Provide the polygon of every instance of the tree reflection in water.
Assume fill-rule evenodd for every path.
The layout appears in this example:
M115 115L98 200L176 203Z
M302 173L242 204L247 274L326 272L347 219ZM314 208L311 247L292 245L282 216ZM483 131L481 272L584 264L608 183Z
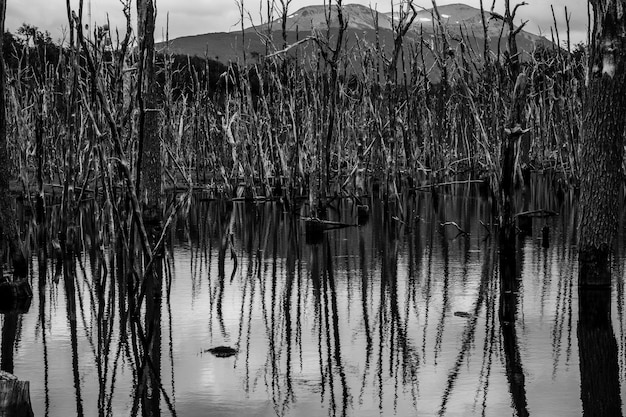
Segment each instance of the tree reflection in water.
M511 253L501 250L500 255L500 301L499 314L502 336L502 340L505 359L505 367L513 405L517 416L524 417L529 415L526 390L526 378L522 361L516 327L521 279L519 275L517 266L520 261L517 257L515 252Z
M508 259L500 254L490 227L489 204L463 188L440 194L435 210L429 193L403 198L394 211L372 200L368 225L327 232L321 242L307 245L299 217L277 203L253 204L206 201L197 196L187 212L180 214L168 237L157 280L143 280L146 264L139 249L128 252L128 236L108 229L106 218L94 221L90 206L80 211L80 243L74 255L40 262L33 304L37 313L21 316L11 341L11 319L3 317L3 365L14 352L15 373L31 381L34 413L44 415L204 415L352 416L425 414L456 415L550 414L559 406L565 414L622 413L620 375L624 375L623 295L612 302L609 294L579 295L579 302L572 302L575 279L575 225L566 214L575 209L565 203L562 216L552 221L551 248L544 248L530 236L518 240L519 250ZM352 203L347 199L330 211L332 220L349 220L357 214ZM238 354L229 358L216 358L205 351L220 345L232 347ZM457 235L439 224L454 220L469 235ZM557 208L556 203L540 196L528 207ZM610 312L617 302L618 344L614 336ZM549 399L558 386L559 398ZM579 304L577 332L573 330Z

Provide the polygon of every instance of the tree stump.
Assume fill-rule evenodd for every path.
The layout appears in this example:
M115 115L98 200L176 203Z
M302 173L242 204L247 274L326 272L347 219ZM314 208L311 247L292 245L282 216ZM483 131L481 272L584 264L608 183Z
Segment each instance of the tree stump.
M30 400L29 385L29 381L19 381L14 375L4 372L0 372L0 417L34 417Z

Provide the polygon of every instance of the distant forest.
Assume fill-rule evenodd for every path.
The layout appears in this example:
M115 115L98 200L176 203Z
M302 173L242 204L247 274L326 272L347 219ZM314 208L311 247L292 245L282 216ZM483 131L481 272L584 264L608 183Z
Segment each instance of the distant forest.
M24 23L15 33L5 32L4 42L2 51L9 75L18 70L22 71L22 79L30 79L34 82L41 81L46 75L48 64L60 64L62 56L68 52L61 44L54 42L49 32L40 30L34 26ZM220 76L227 71L228 66L216 60L198 56L190 56L157 51L155 59L158 68L164 69L166 65L171 73L174 97L178 97L182 94L189 94L195 89L212 92L217 91ZM156 75L156 80L159 85L165 84L165 71L158 71ZM109 59L114 52L111 47Z
M157 50L155 59L157 68L156 81L159 85L164 85L166 73L171 74L171 79L174 97L178 98L183 94L189 95L196 91L209 92L211 98L215 98L219 92L223 91L224 75L231 69L230 83L238 83L240 67L237 63L224 63L214 58L168 52L163 50ZM22 71L22 76L41 81L49 64L61 64L60 57L68 52L63 45L54 41L48 31L40 31L37 27L24 23L15 33L5 32L3 54L9 75L18 69ZM531 57L534 63L540 63L541 71L533 71L540 78L552 78L562 72L561 63L557 58L558 52L553 48L538 44ZM570 56L576 80L582 80L584 76L585 45L581 43L574 46ZM259 81L256 73L262 72L257 67L257 71L248 68L248 75L252 93L259 93ZM342 73L340 77L349 89L357 88L357 76ZM115 48L111 48L109 61ZM265 60L261 59L261 68ZM504 72L506 64L501 68Z

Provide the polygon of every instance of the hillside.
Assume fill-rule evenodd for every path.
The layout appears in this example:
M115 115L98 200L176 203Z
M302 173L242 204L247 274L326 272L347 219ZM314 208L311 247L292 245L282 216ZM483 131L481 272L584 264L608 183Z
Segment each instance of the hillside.
M375 17L378 16L380 29L392 29L390 15L385 13L380 13L366 6L357 4L344 5L344 19L348 21L348 29L361 30L375 29ZM302 8L288 16L286 27L288 31L310 31L311 29L324 30L328 29L327 20L327 9L322 5L316 5ZM331 16L331 28L335 28L339 27L337 18L336 7L332 7ZM273 30L280 31L281 21L274 21ZM256 30L267 30L267 25L260 25ZM249 28L248 31L255 31L255 28Z
M182 37L169 41L169 51L182 54L205 56L225 62L242 60L244 49L248 59L260 57L279 49L282 44L281 21L274 21L270 30L267 24L245 29L243 33L239 31L226 33L211 33ZM376 43L376 19L378 23L378 34L381 45L387 51L393 43L392 25L397 24L397 19L393 19L392 13L380 13L366 6L350 4L344 6L344 14L348 23L346 45L348 50L355 47L357 40L372 44ZM480 10L463 4L452 4L438 7L442 22L452 39L460 40L462 34L468 43L480 54L484 42L483 30ZM326 9L322 5L304 7L289 15L286 23L288 43L293 43L309 35L314 31L328 31ZM418 41L421 33L427 40L432 38L436 28L433 22L433 11L429 9L419 10L407 37L408 41ZM522 30L518 36L518 45L521 51L529 53L538 43L550 44L546 39ZM496 51L502 28L502 21L493 18L488 20L489 26L487 36L492 49ZM338 26L335 8L333 8L330 27L332 33ZM268 33L276 48L263 40ZM305 44L299 48L305 50L314 48ZM504 48L505 40L502 38L500 47ZM165 44L161 43L158 47L165 50ZM459 42L452 42L455 47Z

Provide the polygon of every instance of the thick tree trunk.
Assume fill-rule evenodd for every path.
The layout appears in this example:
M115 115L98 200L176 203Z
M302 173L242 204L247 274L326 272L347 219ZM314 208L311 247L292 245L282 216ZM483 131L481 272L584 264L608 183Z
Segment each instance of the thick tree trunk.
M581 159L581 190L579 218L579 309L578 342L580 355L581 397L585 416L622 416L619 388L618 361L618 350L611 323L611 274L609 260L613 242L617 230L620 201L619 196L623 180L622 167L626 104L626 83L624 66L626 61L626 0L592 0L594 20L590 51L588 88L584 104Z
M510 108L507 116L505 133L502 139L500 148L502 165L501 166L499 190L499 223L500 229L499 236L500 252L514 261L515 246L515 222L512 205L514 196L516 148L519 148L519 143L523 134L527 132L524 129L526 108L527 82L527 77L520 67L516 38L519 28L516 29L513 23L517 9L525 3L520 3L511 10L510 1L506 0L505 5L505 22L509 27L508 44L509 61L507 63L510 81L509 86L515 82L511 95Z
M500 252L505 253L510 257L515 253L516 245L515 222L513 209L514 187L516 148L522 137L527 131L522 128L525 120L526 92L527 77L524 73L520 73L517 77L512 96L511 109L507 119L507 127L505 130L501 145L501 157L502 161L500 182L499 187L499 222L500 230L499 234Z
M147 334L147 339L143 346L144 363L140 371L142 387L141 392L142 416L161 416L160 406L161 324L162 277L162 265L163 251L155 249L161 230L162 223L161 200L161 148L159 130L159 122L155 92L154 47L155 13L154 0L137 0L138 36L140 50L140 64L137 99L140 111L139 138L139 154L137 176L138 195L143 205L143 218L153 252L153 266L147 276L144 324Z
M0 416L23 417L30 417L34 416L30 400L29 385L29 381L20 381L16 379L4 379L0 381Z
M140 50L140 67L137 99L140 111L139 130L139 145L138 180L137 184L140 188L138 195L143 204L143 210L144 220L150 223L161 223L161 151L155 90L154 50L155 10L153 0L138 0L137 4L138 20L138 34Z
M607 1L593 0L594 24L590 54L588 87L585 104L582 134L581 167L581 179L579 257L580 275L579 286L610 286L609 257L613 240L618 226L619 197L622 180L623 141L625 125L626 101L625 57L626 51L626 0L611 0Z
M501 165L499 189L499 208L500 294L499 317L501 326L508 384L516 414L522 417L529 416L525 386L525 379L516 330L516 320L518 300L517 296L520 284L518 268L516 233L513 202L514 196L516 150L522 137L527 131L523 128L526 118L527 75L520 69L516 40L516 33L512 23L517 7L511 13L509 1L507 0L505 18L509 25L509 34L508 41L510 61L508 63L511 84L515 80L505 127L500 147L501 157Z

